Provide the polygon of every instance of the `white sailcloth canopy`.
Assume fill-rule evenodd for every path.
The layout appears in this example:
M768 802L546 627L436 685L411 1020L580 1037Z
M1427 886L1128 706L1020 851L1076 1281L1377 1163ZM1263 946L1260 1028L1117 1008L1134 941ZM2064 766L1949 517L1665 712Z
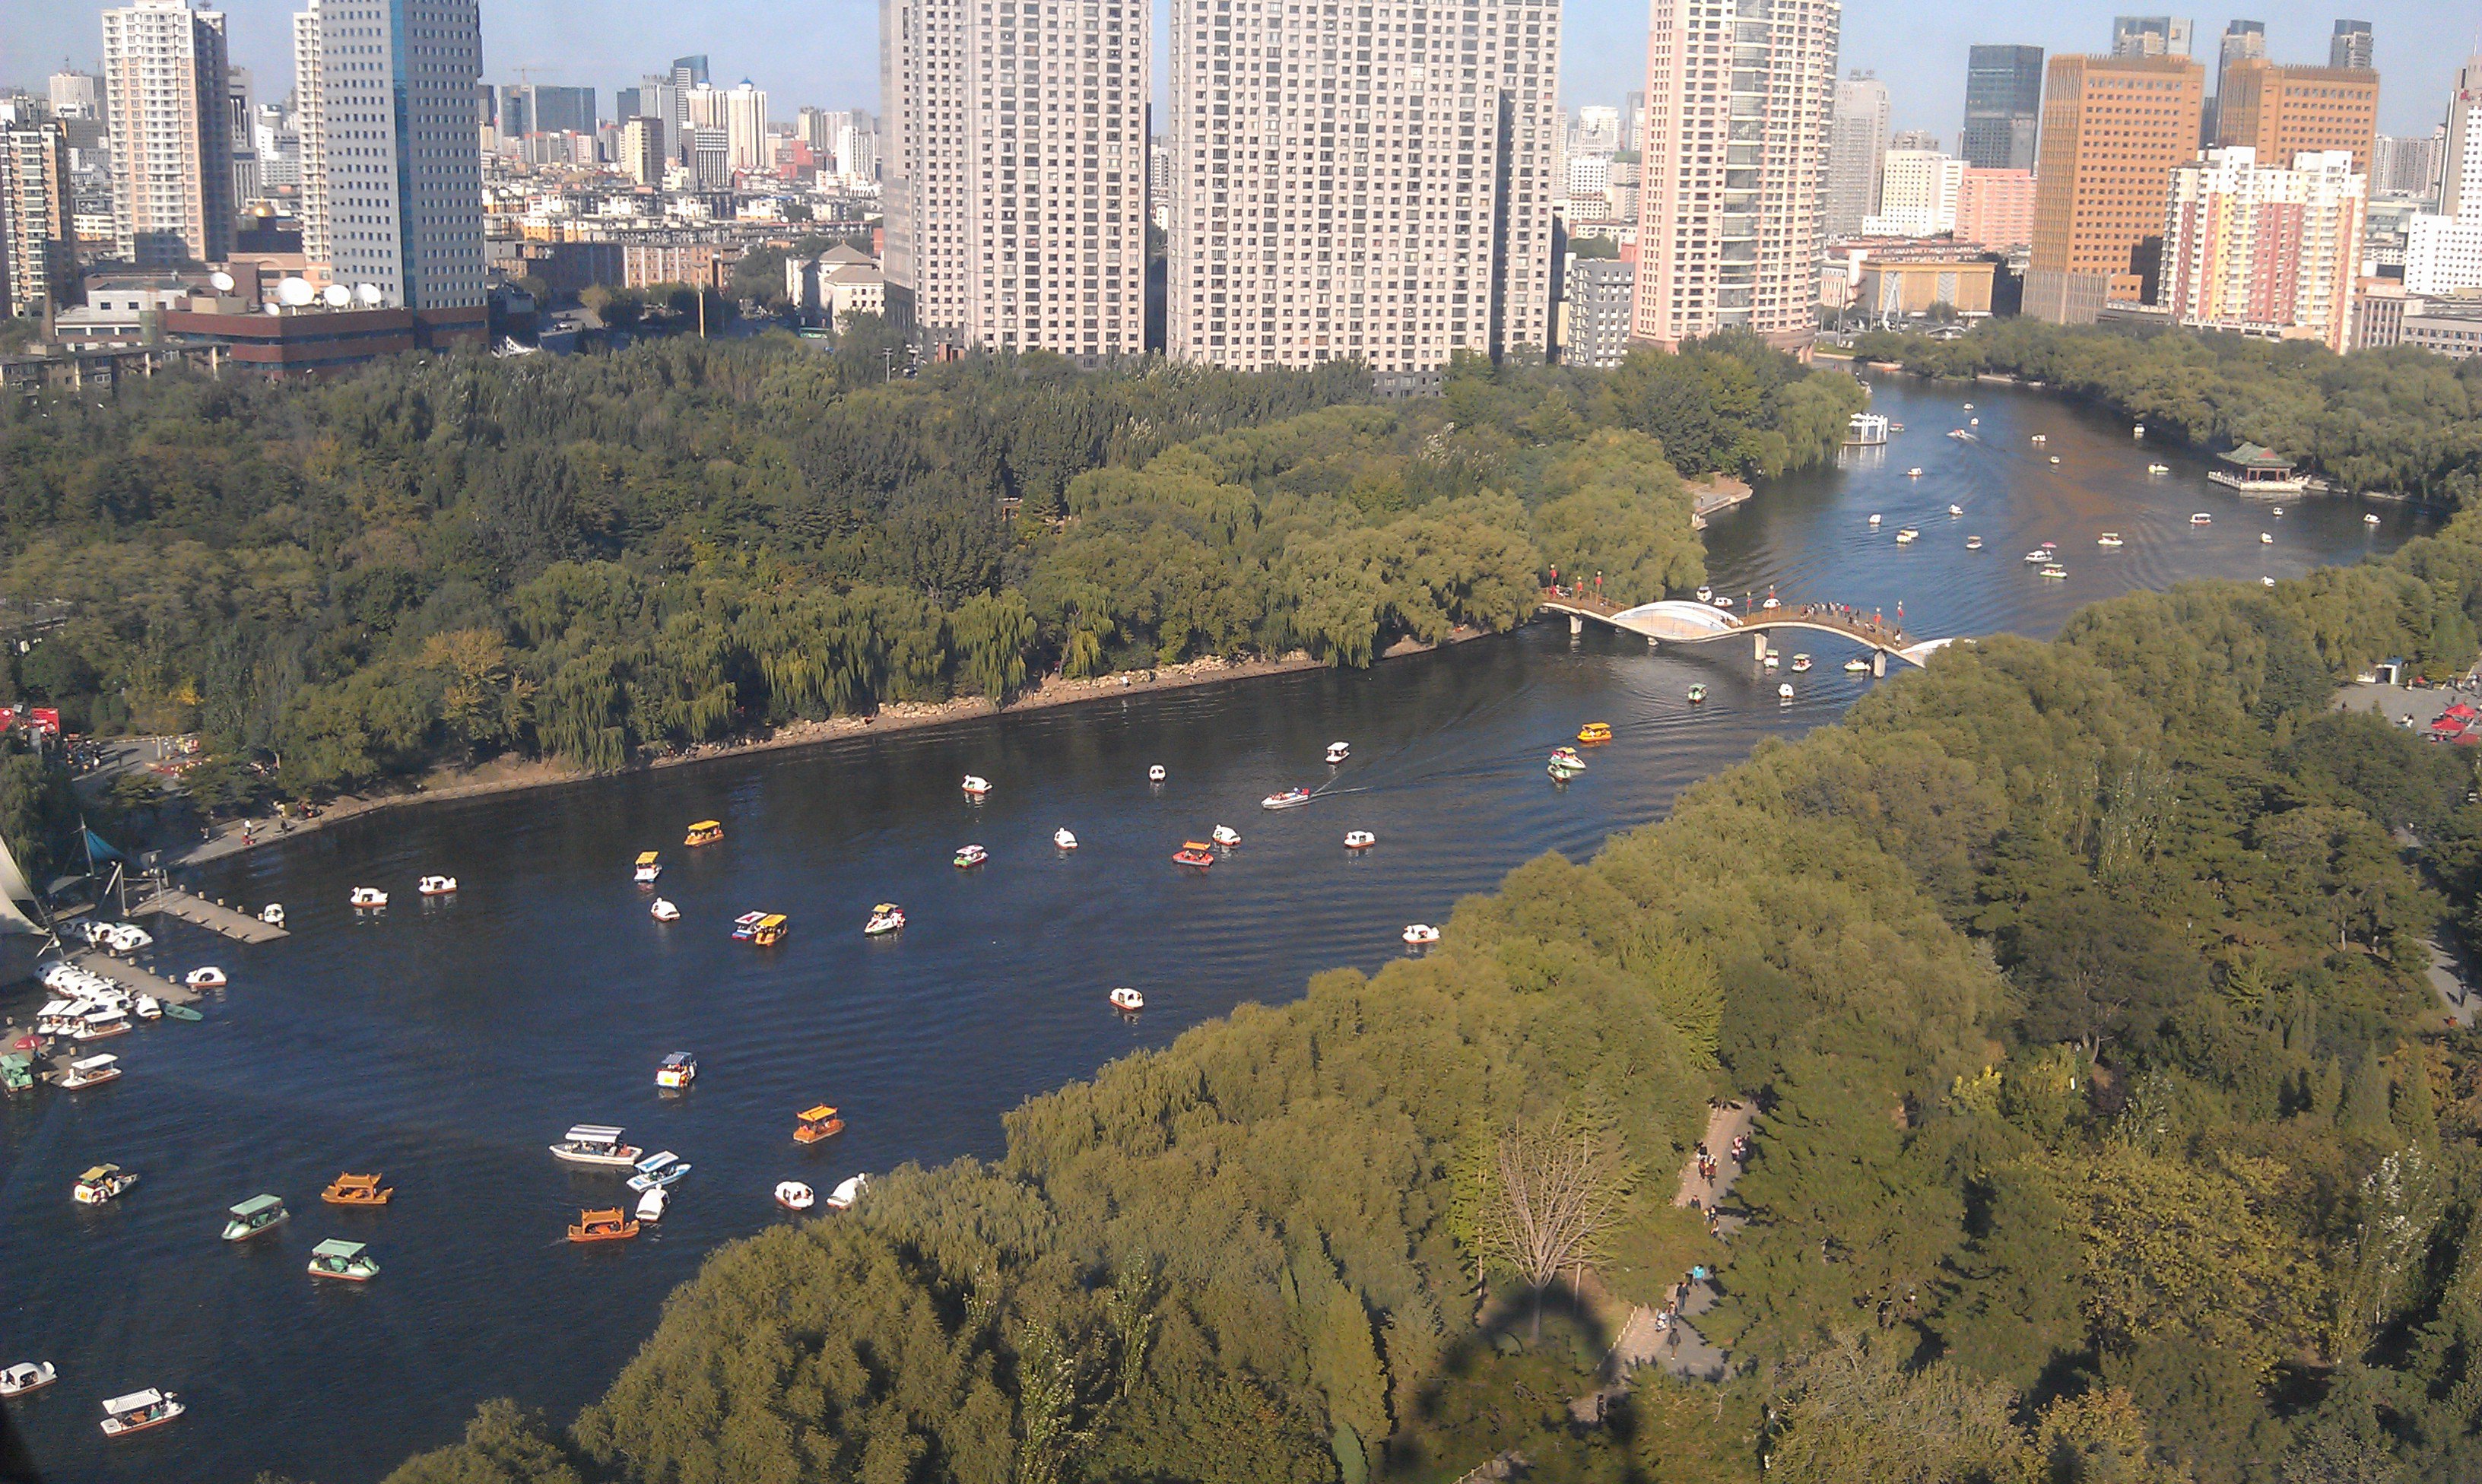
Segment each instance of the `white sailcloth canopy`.
M0 839L0 934L11 933L41 934L46 932L33 914L40 911L38 900L17 862L4 841Z

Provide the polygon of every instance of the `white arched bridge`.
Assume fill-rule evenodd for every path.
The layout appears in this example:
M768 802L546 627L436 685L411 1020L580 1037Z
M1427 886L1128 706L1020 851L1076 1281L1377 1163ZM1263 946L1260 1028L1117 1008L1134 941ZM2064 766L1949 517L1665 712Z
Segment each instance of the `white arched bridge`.
M1702 602L1669 599L1623 609L1584 595L1552 590L1543 593L1539 610L1566 613L1575 634L1589 618L1645 637L1650 642L1699 643L1746 635L1754 637L1756 652L1762 658L1769 631L1805 629L1842 638L1874 650L1874 668L1884 674L1887 657L1919 667L1932 654L1956 640L1948 638L1915 641L1899 630L1866 619L1851 618L1828 609L1764 608L1747 617Z

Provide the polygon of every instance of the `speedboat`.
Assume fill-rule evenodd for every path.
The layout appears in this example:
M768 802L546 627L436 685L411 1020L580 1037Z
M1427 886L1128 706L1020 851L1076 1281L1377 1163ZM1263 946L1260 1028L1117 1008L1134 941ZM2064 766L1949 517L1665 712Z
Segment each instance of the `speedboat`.
M262 908L257 918L262 924L279 927L283 926L285 920L284 909L280 903L271 903Z
M1409 946L1424 947L1436 944L1440 940L1441 934L1439 928L1430 924L1417 923L1405 925L1401 934L1402 941Z
M1210 839L1214 845L1227 848L1237 847L1242 842L1242 838L1238 831L1228 825L1219 824L1210 831Z
M1060 850L1075 850L1078 846L1077 837L1065 826L1055 830L1051 841Z
M2262 532L2259 537L2261 544L2272 544L2273 540L2271 534Z
M2210 513L2202 511L2193 513L2189 518L2189 524L2195 527L2204 527L2211 524L2212 518Z
M691 1053L675 1052L667 1054L660 1063L655 1078L655 1083L659 1088L672 1089L688 1088L695 1080L698 1074L697 1060Z
M1873 512L1868 518L1867 524L1875 528L1882 523L1883 517L1880 513Z
M2050 561L2053 554L2052 549L2047 547L2040 547L2027 552L2022 559L2025 563L2038 565Z
M419 879L417 888L419 895L426 897L436 897L454 895L458 890L457 877L442 875L425 875Z
M1265 796L1260 803L1263 810L1274 811L1288 809L1305 805L1311 800L1312 794L1308 789L1297 787Z
M66 1090L77 1090L119 1079L121 1073L115 1055L99 1054L73 1060L60 1076L58 1085Z
M2171 471L2168 465L2160 463L2150 463L2147 467L2147 472L2150 477L2160 477L2167 476Z
M1338 741L1329 744L1325 752L1325 761L1331 766L1338 766L1349 760L1351 750L1349 742Z
M1794 689L1789 683L1785 682L1779 685L1777 692L1780 701L1788 702L1794 698L1795 693Z
M858 1174L840 1182L825 1202L831 1210L844 1211L852 1209L859 1197L867 1188L868 1179L867 1175Z
M393 1187L383 1185L380 1173L361 1174L341 1171L339 1177L321 1191L324 1204L351 1207L374 1207L387 1205L393 1194Z
M637 1202L634 1214L642 1222L659 1222L669 1206L670 1194L667 1187L659 1185L644 1191Z
M804 1211L810 1210L815 1201L814 1193L807 1185L793 1181L778 1183L774 1189L774 1197L779 1205L789 1211Z
M150 1388L120 1396L106 1399L103 1404L106 1414L99 1425L108 1438L122 1437L169 1423L185 1413L186 1408L173 1393Z
M641 853L636 859L633 869L633 882L642 885L652 885L660 875L663 869L658 859L659 851L648 850Z
M1346 832L1343 844L1348 850L1359 850L1367 848L1376 844L1376 835L1369 831L1358 829Z
M224 972L214 966L204 966L192 971L184 977L184 983L191 989L210 989L225 987L228 981Z
M1582 758L1572 749L1564 747L1551 754L1547 764L1547 771L1551 777L1565 782L1582 773L1587 766Z
M135 1172L125 1171L118 1164L106 1163L92 1167L79 1176L72 1186L72 1201L82 1205L100 1206L116 1199L135 1185L139 1178Z
M612 1168L631 1167L646 1153L642 1148L621 1142L622 1129L615 1126L578 1125L568 1130L561 1142L546 1147L556 1158L568 1163Z
M1845 672L1855 674L1867 673L1871 666L1868 661L1856 657L1845 662L1843 668Z
M367 1282L376 1277L381 1269L375 1260L369 1257L365 1243L330 1238L316 1243L307 1270L312 1277L356 1282Z
M985 863L989 857L989 851L980 844L968 844L958 848L952 859L952 865L961 870L973 868Z
M1812 660L1810 656L1805 653L1797 653L1792 658L1791 668L1795 673L1808 672L1812 666Z
M721 841L724 837L724 828L719 820L705 820L691 824L685 834L683 846L691 847L700 846Z
M793 1135L796 1141L806 1145L820 1142L842 1132L845 1126L835 1106L822 1104L797 1114L797 1126Z
M650 901L649 914L654 920L667 923L677 921L681 914L676 905L666 898L658 898Z
M2374 513L2365 513L2362 518L2363 524L2371 527L2378 527L2381 523L2380 517Z
M1148 770L1148 777L1149 782L1155 784L1163 783L1167 777L1166 768L1159 764L1150 766Z
M1952 439L1963 440L1969 440L1972 435L1963 429L1952 429L1945 435Z
M1900 530L1895 536L1896 543L1900 545L1910 544L1918 538L1919 533L1917 528L1908 527Z
M52 1384L57 1378L57 1368L49 1362L31 1362L13 1365L0 1369L0 1398L20 1396Z
M1131 986L1115 987L1108 995L1109 1002L1117 1008L1126 1012L1141 1011L1145 1006L1145 999L1141 992Z
M876 905L863 929L866 936L877 936L900 931L906 924L906 916L897 904L885 902Z
M257 1237L289 1219L289 1213L280 1198L272 1194L260 1194L228 1209L228 1220L222 1232L222 1240L237 1242Z
M630 1188L641 1191L672 1185L688 1173L692 1166L669 1150L646 1157L637 1162L634 1173L627 1182Z
M2064 566L2053 562L2043 567L2038 575L2042 578L2051 580L2064 580L2067 574Z
M620 1207L596 1210L582 1208L579 1220L568 1228L568 1239L574 1244L634 1238L639 1231L639 1222L629 1218Z
M2105 532L2097 538L2097 545L2101 548L2116 549L2124 546L2126 541L2116 533Z
M1959 518L1964 513L1960 505L1952 504L1948 507L1947 513L1952 518Z
M1692 705L1702 704L1706 697L1707 690L1703 683L1697 683L1690 687L1687 693L1687 699Z
M388 901L388 894L374 887L360 886L353 889L350 894L350 904L358 909L368 909L384 908Z
M988 780L977 775L965 774L962 781L963 792L970 798L980 799L986 796L991 792L992 786Z
M1615 735L1609 722L1595 721L1582 724L1575 739L1581 743L1590 744L1608 742Z
M1984 544L1982 538L1978 535L1969 535L1965 542L1966 549L1975 551L1982 549Z
M1171 857L1175 863L1202 870L1214 866L1216 857L1206 842L1188 841Z

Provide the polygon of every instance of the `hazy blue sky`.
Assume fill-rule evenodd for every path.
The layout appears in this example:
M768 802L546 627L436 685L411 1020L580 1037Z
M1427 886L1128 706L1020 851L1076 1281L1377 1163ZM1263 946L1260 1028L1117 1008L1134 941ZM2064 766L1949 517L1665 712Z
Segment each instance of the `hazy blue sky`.
M594 86L608 114L614 91L679 53L706 52L719 84L749 76L770 91L773 110L787 119L799 105L877 107L877 5L868 0L483 0L486 65L492 80L515 81L521 66L537 81ZM2094 0L1996 6L1968 0L1845 0L1842 66L1873 70L1890 86L1897 127L1936 128L1952 147L1960 119L1967 47L1976 41L2038 44L2056 52L2106 48L2111 15L2128 7ZM2468 0L2339 0L2373 23L2383 86L2381 128L2393 134L2425 131L2440 118L2453 69L2475 46L2482 11ZM1648 10L1643 0L1569 0L1565 19L1563 104L1613 103L1642 84ZM91 66L99 48L99 0L0 0L0 82L36 83L64 58ZM234 60L252 69L263 95L279 96L290 85L289 16L299 0L224 0ZM2267 22L2271 53L2280 61L2324 63L2337 0L2310 4L2288 0L2246 13ZM2228 15L2196 15L2199 56L2209 60Z

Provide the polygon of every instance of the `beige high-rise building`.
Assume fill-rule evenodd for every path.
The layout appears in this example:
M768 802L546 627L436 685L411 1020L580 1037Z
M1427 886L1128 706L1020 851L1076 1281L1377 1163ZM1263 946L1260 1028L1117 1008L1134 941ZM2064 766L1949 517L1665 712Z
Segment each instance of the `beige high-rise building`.
M117 253L144 266L222 259L229 252L233 230L224 16L220 12L192 11L186 0L136 0L131 6L102 12L104 110L110 144Z
M0 129L0 316L37 316L47 303L56 308L66 301L76 279L73 214L66 132L58 122Z
M721 95L722 125L726 130L733 169L757 170L773 168L772 143L768 132L768 94L747 80Z
M1359 357L1391 390L1432 385L1456 351L1542 356L1549 332L1551 205L1566 184L1554 174L1561 129L1556 97L1560 13L1555 0L1491 0L1471 7L1425 0L1372 6L1306 5L1268 0L1174 0L1167 342L1172 358L1255 369Z
M2375 143L2380 75L2365 67L2287 66L2258 57L2236 60L2226 67L2217 111L2217 141L2220 145L2251 147L2260 162L2287 161L2301 152L2345 150L2353 154L2356 171L2367 175Z
M1782 349L1806 354L1814 335L1821 199L1835 97L1841 9L1839 0L1652 0L1635 314L1636 337L1670 350L1692 338L1735 328L1751 330Z
M2348 346L2353 287L2358 272L2367 183L2347 150L2305 152L2282 164L2262 164L2247 145L2208 150L2202 161L2173 170L2163 232L2158 301L2178 325L2282 338L2317 340L2340 354Z
M2186 56L2066 56L2049 59L2044 98L2033 237L2021 312L2053 323L2091 324L2116 288L2129 294L2152 273L2164 220L2166 194L2172 170L2196 157L2204 91L2204 65Z
M882 0L883 181L889 313L911 319L929 339L1004 351L1044 349L1087 361L1143 352L1149 13L1144 0Z

